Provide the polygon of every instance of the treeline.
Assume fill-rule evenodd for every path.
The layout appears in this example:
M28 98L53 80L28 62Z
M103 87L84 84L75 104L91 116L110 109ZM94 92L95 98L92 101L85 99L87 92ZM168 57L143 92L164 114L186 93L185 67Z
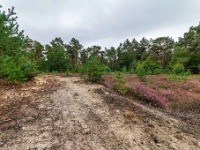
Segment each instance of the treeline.
M0 77L13 82L27 80L31 78L39 72L66 72L83 73L87 72L91 78L94 74L102 74L98 72L103 70L107 72L114 71L121 71L141 75L166 73L183 74L196 74L200 73L200 25L194 27L190 27L189 31L185 33L183 37L176 41L169 37L161 37L154 39L149 39L143 38L138 42L135 38L131 41L127 39L116 48L115 47L105 48L103 50L101 46L96 45L86 48L76 39L72 38L70 42L66 43L60 38L53 39L49 44L45 45L28 37L25 37L23 31L19 31L19 27L17 23L17 18L13 8L7 12L0 10Z

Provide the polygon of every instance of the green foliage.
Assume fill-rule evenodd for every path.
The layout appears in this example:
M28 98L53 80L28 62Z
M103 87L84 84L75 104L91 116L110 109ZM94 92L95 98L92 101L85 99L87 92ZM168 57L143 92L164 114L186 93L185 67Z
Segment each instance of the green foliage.
M71 76L72 74L68 68L65 72L65 73L67 76Z
M124 74L125 73L127 72L127 67L125 66L123 66L121 70Z
M82 48L82 46L77 39L74 38L73 37L68 45L66 45L67 49L67 51L70 63L72 67L72 69L76 69L75 68L78 62L78 58L79 52ZM82 60L85 61L87 60Z
M191 57L188 63L188 69L190 69L192 73L196 74L200 73L200 70L198 66L199 66L200 62L200 50L199 48L199 52L194 52L196 53L191 54Z
M4 56L0 58L0 69L1 67L0 75L4 78L12 82L23 81L28 80L35 76L37 74L36 67L35 63L27 56L26 55L20 56L22 57L17 56L18 59L10 57L11 56L4 55Z
M135 60L133 60L129 66L129 70L133 69L134 71L136 69L137 65L137 61Z
M83 68L83 65L79 64L77 64L73 67L75 68L68 67L67 71L68 70L71 70L71 72L76 73L81 73Z
M14 12L14 8L10 8L12 9L9 9L7 15L5 11L0 11L0 63L0 69L1 67L0 76L3 78L11 82L24 81L29 79L33 77L36 73L36 66L34 62L30 59L30 52L28 52L27 40L28 39L24 38L23 31L19 31L19 27L16 21L17 17L15 15L17 14Z
M179 74L179 75L185 72L185 68L184 68L183 64L177 64L173 66L173 68L172 72L177 75Z
M191 74L190 70L188 70L186 71L184 66L182 65L184 64L177 64L173 66L173 70L172 71L174 75L185 76L189 76Z
M139 76L147 75L150 74L148 75L158 74L162 73L162 67L160 61L156 61L152 60L149 56L146 60L141 63L140 62L136 68L136 72L138 75Z
M84 74L88 75L90 81L97 81L101 79L103 72L110 73L111 71L121 71L125 74L128 70L131 74L135 74L142 79L147 75L159 74L163 73L163 70L168 73L173 73L173 76L179 75L180 76L187 76L191 73L196 74L200 73L200 25L190 28L188 32L185 33L183 38L180 38L175 47L175 43L173 39L169 37L160 37L150 41L144 38L139 43L134 38L131 42L128 39L121 43L118 48L110 47L109 49L105 48L105 52L101 50L101 46L95 45L84 49L77 39L72 38L69 44L65 44L61 38L56 38L50 42L50 44L45 47L38 42L25 37L22 31L19 30L19 26L17 23L17 17L13 7L7 12L0 10L0 68L0 77L9 80L13 82L26 80L31 78L36 75L37 69L42 72L50 71L51 72L66 72L67 76L71 72ZM123 87L119 84L118 88L123 93ZM176 80L176 76L171 78Z
M18 62L17 60L18 65L23 72L24 75L27 80L28 78L28 80L35 76L37 73L36 67L36 63L32 61L29 57L28 53L24 54L23 56L19 57Z
M48 51L47 56L47 61L48 69L50 72L55 71L61 72L65 72L67 68L67 64L69 64L69 61L67 57L66 58L66 54L65 52L62 48L58 47L53 47Z
M125 79L123 74L119 72L118 72L115 77L114 76L112 80L113 82L113 88L119 93L123 95L125 95L130 89L130 87L125 84Z
M179 82L183 82L187 80L187 78L188 77L179 75L171 74L169 76L169 80L172 81Z
M107 59L107 64L109 67L110 68L112 69L110 70L115 70L117 66L115 65L119 63L116 62L117 58L117 52L115 48L113 47L112 47L109 49L105 48L106 55Z
M112 70L107 66L104 67L104 72L107 73L111 73Z
M184 53L186 57L184 58L188 58L187 60L187 64L185 65L184 63L185 69L190 69L193 74L197 74L200 73L198 66L200 63L200 31L200 25L197 26L193 27L190 27L189 31L184 34L184 38L180 38L178 44L182 49L187 49L187 53Z
M173 39L169 37L160 37L153 40L153 42L151 46L150 55L153 59L160 60L163 70L167 66L171 57L172 50L174 49L175 43Z
M26 42L24 36L23 31L19 31L19 26L17 23L17 17L15 12L14 11L14 7L10 8L12 9L8 9L8 13L5 12L0 10L0 55L4 55L11 56L15 57L17 54L18 53L22 51L22 49L25 49L26 47ZM0 8L1 10L1 6Z
M38 67L37 65L37 69L41 72L47 72L48 70L48 66L47 61L43 58L41 59L37 62Z
M86 64L84 68L85 68L86 74L88 75L89 79L89 81L96 82L100 80L101 80L102 74L103 76L104 68L105 68L103 64L97 59L95 58L91 58Z
M19 81L21 81L25 80L25 77L23 72L20 67L21 66L19 66L13 61L11 57L7 56L3 56L5 57L0 57L0 77L4 78L12 83Z
M137 76L140 77L144 77L146 75L146 71L145 71L144 67L140 67L137 72Z
M134 62L133 60L129 67L129 73L134 74L135 74L136 66L137 68L138 63L135 59Z
M123 51L125 52L121 52L120 57L119 65L121 68L125 66L127 69L129 67L131 63L135 58L135 52L131 51Z
M117 52L119 67L121 68L125 66L126 68L130 68L129 67L132 62L132 61L136 59L136 53L135 49L139 48L138 47L138 43L134 38L132 42L127 39L126 39L123 44L121 42L117 50Z
M174 50L172 56L170 64L171 62L171 66L174 66L176 64L184 64L182 65L187 66L188 63L190 58L190 54L188 48L184 47L177 46Z
M135 70L134 69L130 69L129 72L131 74L135 74Z

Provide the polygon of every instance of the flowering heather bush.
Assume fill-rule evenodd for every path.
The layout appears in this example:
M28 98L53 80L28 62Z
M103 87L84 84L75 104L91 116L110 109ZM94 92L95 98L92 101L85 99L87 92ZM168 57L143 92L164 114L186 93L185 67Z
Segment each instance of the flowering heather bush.
M124 86L127 86L127 84L130 88L130 92L136 97L142 99L151 103L154 105L157 105L166 107L167 105L167 101L165 97L163 97L157 93L152 89L146 86L144 83L140 82L134 82L134 80L136 81L137 79L135 75L128 75L126 76L125 77L125 81L126 81ZM112 79L113 79L113 76L111 75L106 75L102 78L104 79L103 84L105 86L111 89L113 89L113 84L115 84Z
M161 92L160 92L162 96L167 97L169 101L173 99L173 97L172 96L176 94L171 90L169 89L163 89L165 90L161 90Z
M200 112L200 80L192 78L192 79L188 78L185 80L181 82L173 81L169 79L169 76L165 75L154 75L146 76L146 78L145 82L140 80L140 78L139 78L134 75L125 75L124 77L125 81L124 84L129 86L130 88L129 94L130 93L134 96L142 100L144 100L152 104L166 107L174 109L180 111L180 110L185 111L193 111ZM113 75L106 75L102 78L104 78L103 84L107 87L113 90L113 80L112 82Z
M134 95L139 97L140 99L144 99L150 102L151 103L153 103L153 105L158 105L162 106L167 107L168 102L166 98L163 96L162 96L155 91L154 89L150 88L145 85L141 84L141 82L134 82L132 85L132 91Z

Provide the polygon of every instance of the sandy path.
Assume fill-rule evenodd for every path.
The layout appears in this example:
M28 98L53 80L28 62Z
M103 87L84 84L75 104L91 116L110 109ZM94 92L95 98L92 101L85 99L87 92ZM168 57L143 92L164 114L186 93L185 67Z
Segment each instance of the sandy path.
M27 123L23 123L23 121L19 120L20 129L15 133L17 138L13 138L13 140L6 142L1 137L0 149L19 150L23 149L26 150L61 150L59 149L68 150L152 150L178 149L185 150L196 150L200 149L200 138L192 134L181 131L179 124L184 124L178 120L168 116L167 115L153 109L131 101L127 103L125 99L114 94L109 93L102 85L86 83L77 77L72 77L68 78L64 77L54 76L57 82L60 82L64 85L60 89L52 93L42 97L36 110L24 109L31 118L35 112L37 116L41 116L36 119L32 119Z

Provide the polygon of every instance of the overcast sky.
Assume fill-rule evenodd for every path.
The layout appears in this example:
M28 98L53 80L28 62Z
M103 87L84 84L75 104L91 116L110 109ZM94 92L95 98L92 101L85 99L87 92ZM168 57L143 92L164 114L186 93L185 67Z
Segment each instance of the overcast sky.
M61 37L65 43L68 43L73 36L80 41L80 43L86 47L94 45L99 45L103 47L117 46L127 38L131 40L135 37L139 42L142 37L151 38L155 39L155 38L163 36L169 36L177 40L178 37L183 36L184 32L188 31L189 27L198 25L200 20L200 0L0 0L0 4L4 7L1 9L6 10L14 5L18 18L18 23L21 29L25 30L25 35L27 35L31 38L40 42L43 44L47 44L56 37Z

